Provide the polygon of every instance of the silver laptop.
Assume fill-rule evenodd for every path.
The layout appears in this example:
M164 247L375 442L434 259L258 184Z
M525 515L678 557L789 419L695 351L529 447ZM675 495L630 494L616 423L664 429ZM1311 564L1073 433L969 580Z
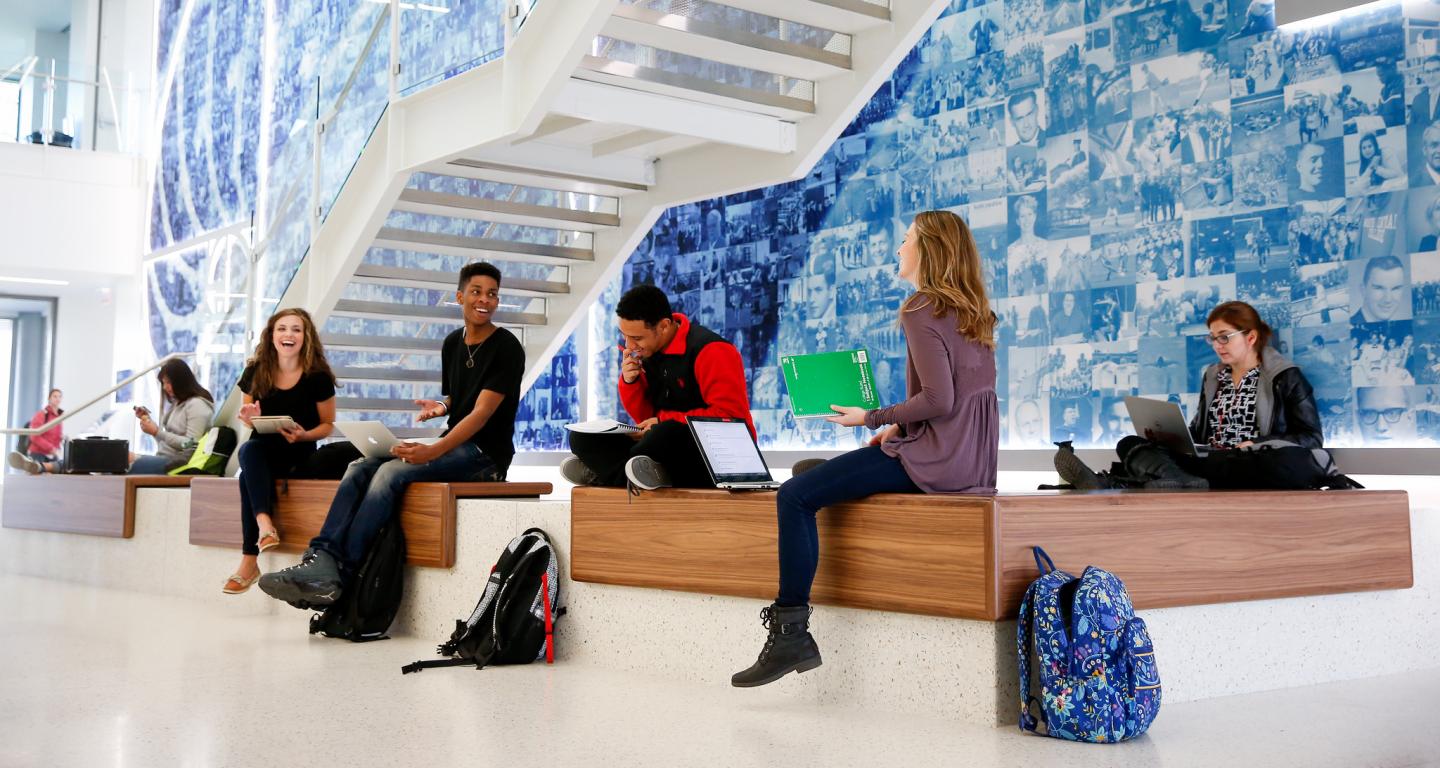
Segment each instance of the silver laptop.
M401 442L383 423L376 421L336 421L334 425L366 458L391 458L391 448Z
M719 417L689 417L687 421L708 470L716 487L731 490L754 490L779 488L780 483L774 480L745 421Z
M1209 451L1205 446L1199 446L1194 443L1180 407L1173 402L1127 395L1125 402L1136 434L1181 455L1200 457Z

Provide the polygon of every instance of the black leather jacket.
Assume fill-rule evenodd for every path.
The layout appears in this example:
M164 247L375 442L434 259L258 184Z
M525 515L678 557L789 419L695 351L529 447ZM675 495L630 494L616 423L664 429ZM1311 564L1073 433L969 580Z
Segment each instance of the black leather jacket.
M1257 442L1264 440L1285 440L1306 448L1323 448L1323 435L1320 417L1312 388L1300 369L1273 350L1267 350L1261 366L1261 380L1257 387ZM1190 424L1190 433L1198 445L1205 445L1210 434L1209 403L1216 390L1215 379L1218 363L1205 368L1200 405Z

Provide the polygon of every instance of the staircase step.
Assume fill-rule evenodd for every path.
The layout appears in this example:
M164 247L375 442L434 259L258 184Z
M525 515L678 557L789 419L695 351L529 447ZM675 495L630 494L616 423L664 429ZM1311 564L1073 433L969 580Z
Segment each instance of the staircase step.
M713 81L708 79L596 56L585 55L573 75L579 79L685 100L728 107L797 121L812 116L815 112L814 101L810 100Z
M446 234L390 227L381 228L374 243L376 247L460 256L477 259L489 258L536 263L567 265L576 262L589 262L594 260L593 250L573 247L529 243L498 239Z
M404 412L418 412L418 408L415 404L413 399L395 398L373 398L337 397L335 403L336 411Z
M442 374L439 369L401 369L390 367L335 367L331 370L337 378L343 381L381 383L440 383Z
M438 166L426 167L429 172L487 181L563 191L609 196L621 196L649 190L649 185L543 168L535 168L471 158L457 158Z
M440 355L442 339L431 339L403 337L321 333L322 344L333 349L401 354L413 354Z
M362 263L357 269L352 281L374 284L442 291L454 291L457 286L457 273L451 272L370 264ZM543 297L570 293L570 286L565 282L506 277L502 281L502 294L532 297Z
M780 3L773 0L711 0L717 3L825 29L852 34L887 23L892 19L889 5L859 0L786 0Z
M557 229L591 231L618 227L621 219L617 214L602 213L494 199L407 188L402 191L393 209L399 211L450 217L457 217L517 225Z
M850 55L751 32L721 23L635 5L620 4L602 30L603 35L652 47L675 51L721 63L765 71L800 79L817 80L844 74L851 69ZM843 48L848 51L848 36L840 35ZM676 4L677 11L686 8L686 4Z
M464 322L457 307L452 305L429 306L348 299L341 299L335 304L332 315L370 318L374 319L410 321L421 323L438 323L459 326ZM543 313L504 311L496 311L493 316L494 323L505 325L547 325L548 317Z

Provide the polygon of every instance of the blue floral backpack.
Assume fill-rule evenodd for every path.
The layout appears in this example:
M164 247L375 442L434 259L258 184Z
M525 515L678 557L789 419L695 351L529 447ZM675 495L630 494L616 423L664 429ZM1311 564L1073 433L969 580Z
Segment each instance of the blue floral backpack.
M1030 708L1030 652L1032 641L1042 687L1042 709L1048 736L1085 742L1119 742L1144 734L1157 715L1161 701L1161 688L1152 645L1144 620L1137 617L1122 581L1098 567L1088 566L1080 579L1056 568L1048 555L1038 546L1033 551L1041 576L1029 586L1021 605L1017 631L1021 709L1019 725L1022 730L1035 731L1038 723Z

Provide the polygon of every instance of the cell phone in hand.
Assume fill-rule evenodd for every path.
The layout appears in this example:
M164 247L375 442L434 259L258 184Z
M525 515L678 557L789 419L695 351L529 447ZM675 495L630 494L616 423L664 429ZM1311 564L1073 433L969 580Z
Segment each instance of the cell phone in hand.
M138 418L139 417L148 416L149 414L148 408L138 405L134 407L134 411Z

